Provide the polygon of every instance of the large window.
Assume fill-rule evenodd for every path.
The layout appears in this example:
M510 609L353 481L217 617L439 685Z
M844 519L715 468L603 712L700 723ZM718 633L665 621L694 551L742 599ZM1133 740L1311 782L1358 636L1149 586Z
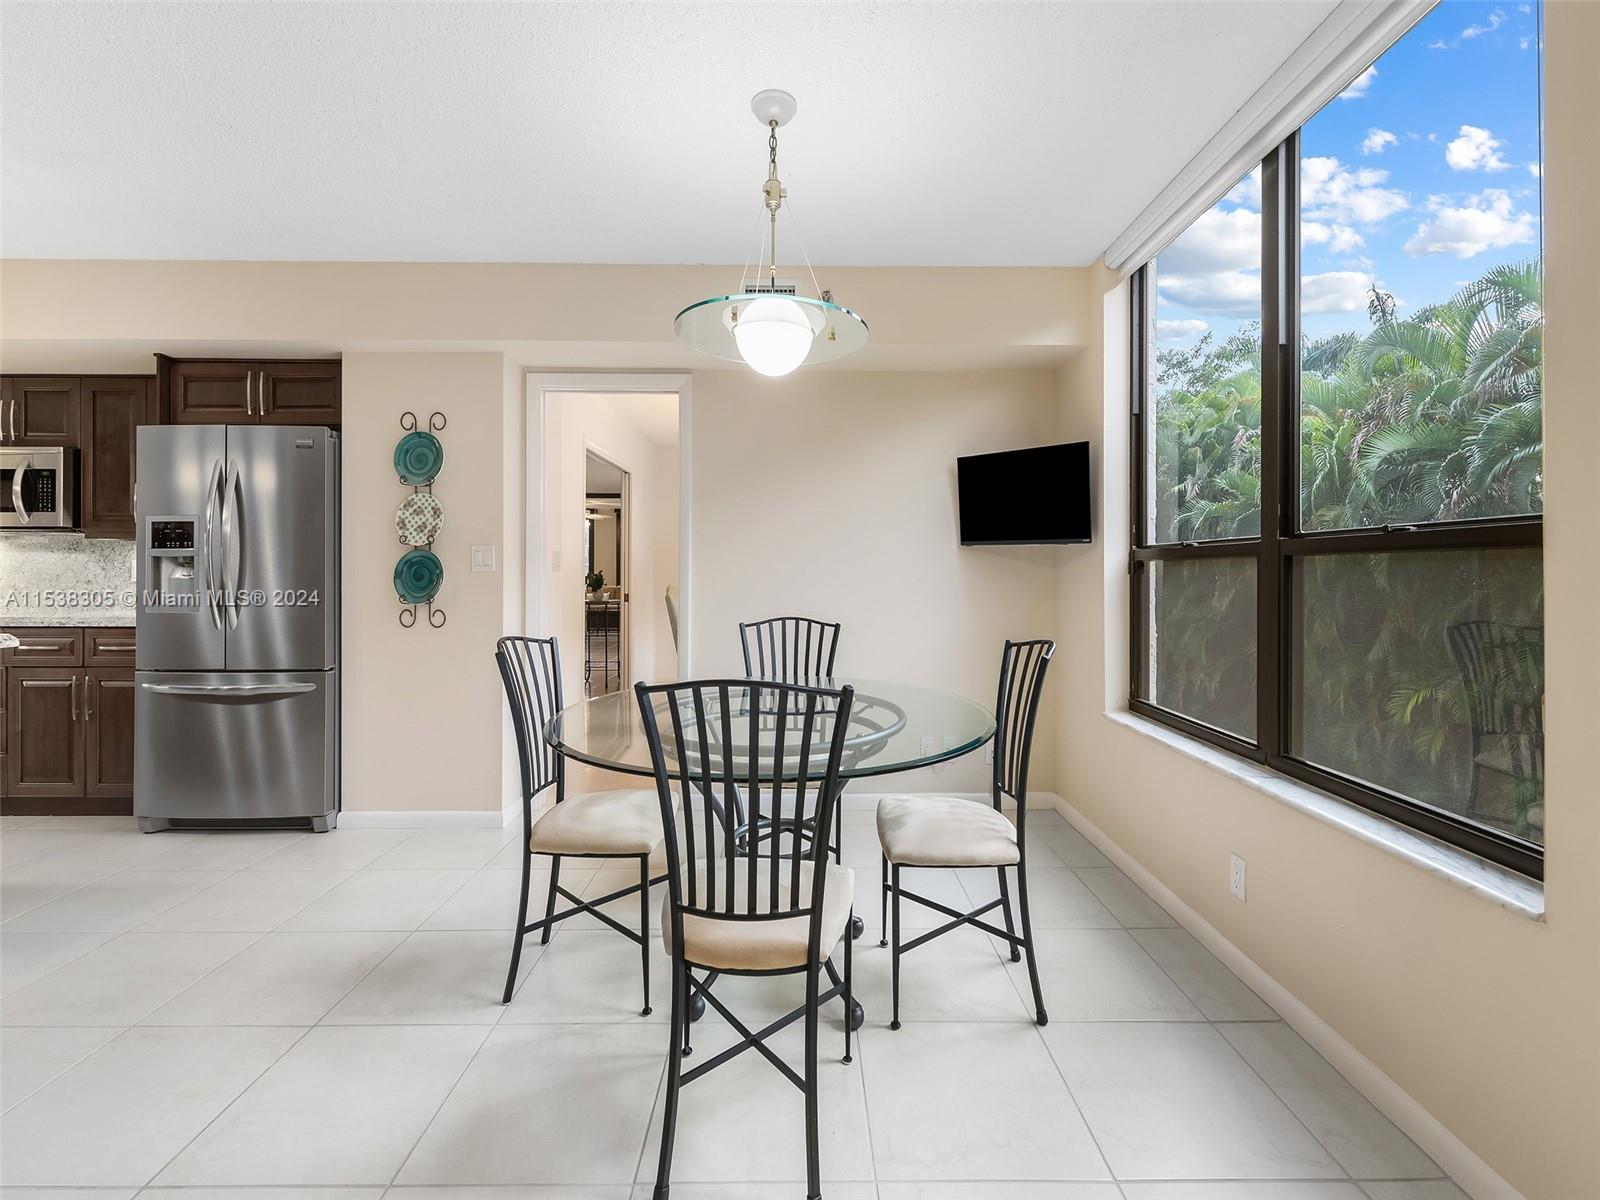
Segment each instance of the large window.
M1541 875L1544 828L1542 513L1542 301L1539 5L1440 4L1134 277L1133 708L1533 876Z

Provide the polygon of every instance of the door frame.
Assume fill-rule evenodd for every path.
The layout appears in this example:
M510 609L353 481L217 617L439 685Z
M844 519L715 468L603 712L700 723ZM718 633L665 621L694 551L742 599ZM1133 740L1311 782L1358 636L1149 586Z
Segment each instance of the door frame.
M556 373L528 370L525 374L525 429L524 616L526 629L538 635L547 629L543 595L552 575L545 529L550 506L549 485L544 466L548 396L553 393L600 393L677 394L679 404L678 479L678 580L679 620L678 653L680 677L693 676L692 609L692 430L691 375L684 372L564 372ZM616 461L602 451L601 456Z

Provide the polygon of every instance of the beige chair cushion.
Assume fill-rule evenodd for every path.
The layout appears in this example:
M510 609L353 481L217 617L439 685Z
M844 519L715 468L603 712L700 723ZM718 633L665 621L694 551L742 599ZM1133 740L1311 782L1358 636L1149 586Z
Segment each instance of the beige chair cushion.
M699 966L728 970L775 970L806 965L810 916L760 921L725 919L687 913L683 914L685 960ZM827 957L846 930L853 908L853 871L830 863L826 868L820 945L822 956ZM747 911L747 875L750 859L737 859L734 864L735 911ZM663 904L661 920L663 942L668 953L674 953L669 894ZM764 873L757 876L756 912L775 910L768 902L768 881ZM811 863L802 863L799 904L806 904L811 893ZM794 903L786 882L780 882L777 910L789 909ZM719 902L726 881L719 869L717 887ZM757 870L770 870L770 859L757 860Z
M892 864L920 866L1001 866L1018 863L1020 856L1016 830L1011 821L987 802L928 795L885 796L877 806L877 829L885 856Z
M654 789L622 789L569 796L540 815L533 824L529 850L540 854L649 855L664 840L658 796Z

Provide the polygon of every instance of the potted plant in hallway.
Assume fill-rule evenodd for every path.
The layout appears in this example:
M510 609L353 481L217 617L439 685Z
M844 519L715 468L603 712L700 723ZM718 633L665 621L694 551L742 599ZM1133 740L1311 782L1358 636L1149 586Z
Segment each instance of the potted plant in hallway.
M585 576L585 586L589 600L600 600L605 584L605 577L603 571L594 571Z

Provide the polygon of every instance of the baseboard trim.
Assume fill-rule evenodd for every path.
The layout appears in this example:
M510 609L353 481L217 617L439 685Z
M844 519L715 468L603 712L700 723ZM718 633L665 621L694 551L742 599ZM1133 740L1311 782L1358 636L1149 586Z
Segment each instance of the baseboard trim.
M1390 1077L1303 1002L1256 963L1063 797L1054 796L1054 807L1073 826L1171 914L1191 934L1266 1001L1294 1029L1377 1108L1414 1141L1474 1200L1526 1200L1522 1193L1509 1183Z
M349 829L367 828L498 829L505 827L506 817L502 810L432 811L377 810L361 811L344 810L339 815L338 828Z

